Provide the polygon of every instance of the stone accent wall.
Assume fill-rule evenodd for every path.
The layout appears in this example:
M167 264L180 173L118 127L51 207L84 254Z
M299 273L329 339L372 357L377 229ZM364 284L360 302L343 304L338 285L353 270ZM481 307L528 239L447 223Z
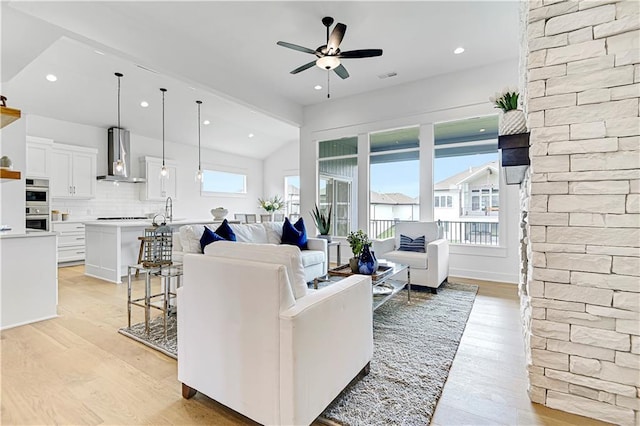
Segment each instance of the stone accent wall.
M640 424L640 64L640 5L639 1L591 0L581 1L533 0L528 3L525 31L528 49L524 98L531 138L531 173L522 190L522 204L529 207L524 219L523 253L529 273L523 272L520 287L528 355L531 400L549 407L622 425Z

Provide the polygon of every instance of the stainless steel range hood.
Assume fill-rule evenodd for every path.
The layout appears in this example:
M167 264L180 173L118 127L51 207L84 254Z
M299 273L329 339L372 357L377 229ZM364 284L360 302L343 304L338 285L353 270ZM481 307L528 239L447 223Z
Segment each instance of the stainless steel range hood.
M108 174L105 176L98 176L96 179L114 182L143 183L147 181L143 178L130 177L131 171L130 165L131 161L130 148L130 131L123 129L119 129L116 127L108 128L108 151L107 166ZM123 164L123 169L121 173L116 174L114 168L114 164L119 158ZM118 142L118 135L120 135L121 140Z

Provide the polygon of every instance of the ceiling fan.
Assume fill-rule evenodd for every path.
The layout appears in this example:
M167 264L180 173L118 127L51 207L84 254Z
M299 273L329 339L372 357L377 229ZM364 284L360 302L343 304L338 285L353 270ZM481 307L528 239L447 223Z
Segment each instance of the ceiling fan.
M323 17L322 22L326 29L326 44L319 47L315 50L294 44L282 41L277 42L278 45L306 53L313 54L318 58L291 71L290 74L296 74L310 68L314 65L326 70L332 70L343 79L349 78L349 74L345 67L341 64L340 59L351 59L381 56L383 52L382 49L366 49L354 50L342 52L339 47L347 28L345 24L337 22L330 35L329 28L335 20L331 17Z

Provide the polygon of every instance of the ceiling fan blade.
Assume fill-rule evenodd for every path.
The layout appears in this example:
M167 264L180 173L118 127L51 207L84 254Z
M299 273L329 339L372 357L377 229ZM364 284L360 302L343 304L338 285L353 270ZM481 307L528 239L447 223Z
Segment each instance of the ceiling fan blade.
M292 74L296 74L312 67L316 64L316 61L312 61L299 67L290 72Z
M343 79L345 79L349 77L349 74L345 67L341 64L335 68L334 69L335 73Z
M341 23L337 23L332 32L328 40L327 45L327 53L332 54L337 51L346 31L346 25Z
M277 45L288 48L306 53L312 54L316 54L316 51L305 47L286 42L282 41L277 41Z
M344 52L340 52L337 56L340 58L350 59L359 58L364 58L380 56L384 53L382 49L361 49L359 50L353 50Z

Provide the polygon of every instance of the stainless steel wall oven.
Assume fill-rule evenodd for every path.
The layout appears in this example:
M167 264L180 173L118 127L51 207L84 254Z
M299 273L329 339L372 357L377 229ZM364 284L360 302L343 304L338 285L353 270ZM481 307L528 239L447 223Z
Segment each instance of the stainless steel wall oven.
M48 231L50 230L50 215L49 192L49 183L48 179L34 179L26 178L26 228Z

